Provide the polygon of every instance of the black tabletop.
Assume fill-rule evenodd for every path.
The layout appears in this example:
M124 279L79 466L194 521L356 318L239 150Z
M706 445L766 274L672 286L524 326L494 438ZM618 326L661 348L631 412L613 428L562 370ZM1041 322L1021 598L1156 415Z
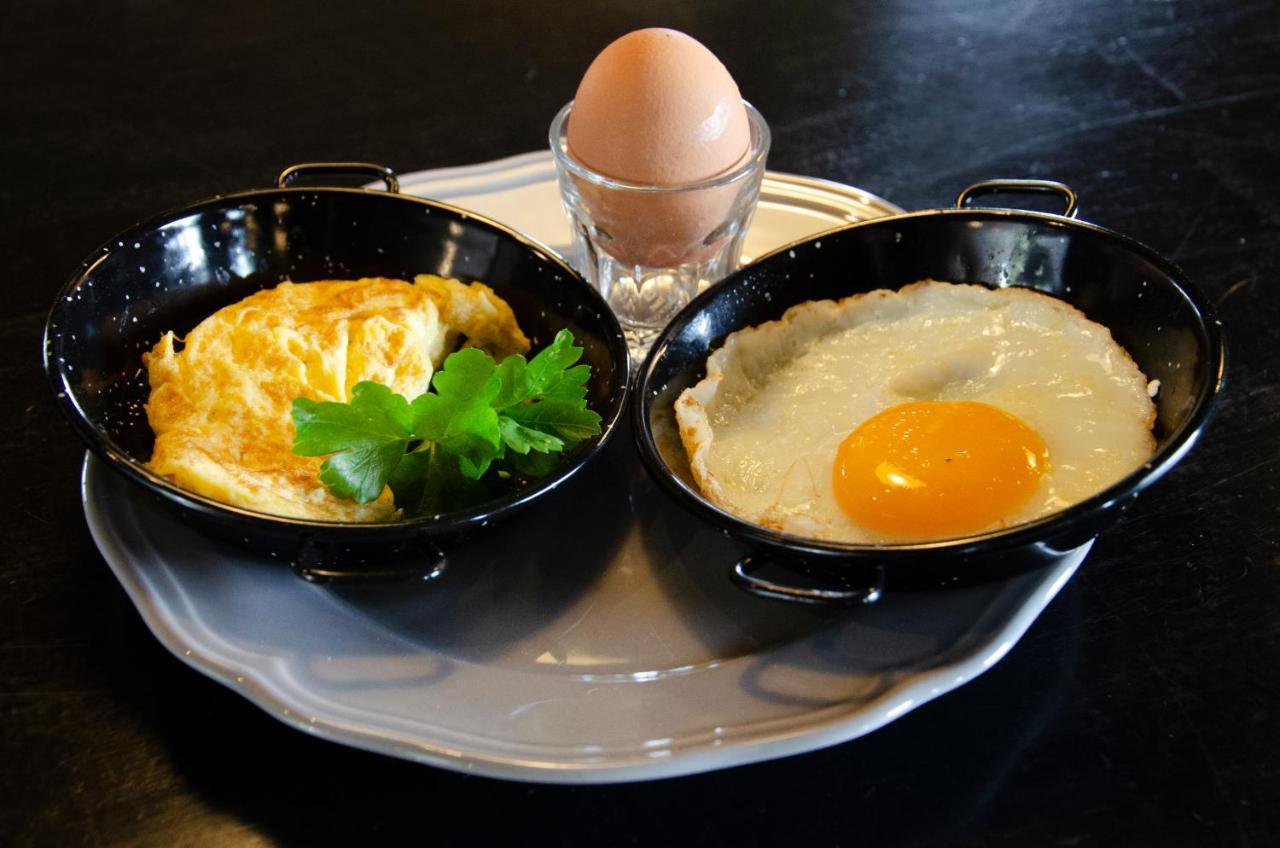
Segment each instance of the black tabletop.
M1280 311L1274 288L1280 257L1280 10L1274 2L1090 0L1079 2L900 0L763 4L587 1L576 3L26 3L8 7L0 36L3 290L0 447L5 553L0 563L0 841L8 844L241 844L466 840L631 842L1012 845L1268 845L1280 838L1280 625L1279 381L1270 343ZM487 160L542 147L548 123L596 52L617 35L648 24L682 28L715 50L773 127L771 168L852 183L910 208L948 206L963 186L988 177L1055 177L1079 191L1083 217L1137 238L1178 263L1219 308L1231 354L1228 390L1210 429L1185 460L1100 538L1087 562L1014 649L986 675L862 739L803 756L685 778L610 787L536 786L469 777L338 746L294 731L174 658L153 638L100 557L86 529L77 486L83 448L57 414L39 366L39 337L52 296L83 256L113 233L156 212L217 193L269 184L284 164L360 158L404 171Z

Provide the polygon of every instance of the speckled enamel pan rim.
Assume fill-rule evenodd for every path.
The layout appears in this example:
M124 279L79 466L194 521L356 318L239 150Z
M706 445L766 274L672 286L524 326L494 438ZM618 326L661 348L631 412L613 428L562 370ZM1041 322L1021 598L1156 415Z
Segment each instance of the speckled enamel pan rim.
M502 516L562 484L608 444L622 415L629 386L630 358L621 327L599 293L550 248L508 227L483 216L443 203L393 192L357 188L308 186L251 190L214 197L157 214L108 239L84 259L77 270L61 288L47 318L42 341L42 362L58 407L87 446L110 465L140 485L189 510L205 516L247 522L263 528L336 531L356 542L383 539L393 530L455 530L466 524L483 524ZM268 514L220 502L180 486L156 474L122 448L89 420L77 401L66 374L56 361L55 348L66 343L57 326L62 305L80 288L96 266L108 256L119 242L129 243L176 220L214 208L272 197L336 194L362 196L437 210L482 225L515 241L566 276L567 285L577 284L609 330L606 339L617 379L602 416L602 433L592 442L575 450L581 452L571 463L533 485L470 510L394 522L364 523L311 520Z
M1180 268L1148 246L1104 227L1054 214L1002 209L968 208L924 210L840 226L772 250L697 296L679 312L658 337L640 369L636 385L633 421L642 461L662 487L697 513L741 536L803 555L826 557L838 555L906 558L928 552L967 554L1012 549L1042 542L1056 533L1119 506L1166 474L1192 447L1212 417L1217 399L1225 388L1227 356L1221 323L1208 299L1188 281ZM1206 341L1205 385L1181 426L1169 436L1146 463L1106 489L1070 507L1029 522L991 532L916 543L859 544L824 541L775 531L746 521L711 502L673 473L658 450L649 417L655 396L663 387L652 386L654 372L674 336L692 322L718 292L777 257L819 247L822 240L852 230L871 227L891 227L904 221L937 217L955 217L973 222L1007 220L1039 223L1053 228L1083 231L1114 242L1150 261L1188 303L1199 320L1198 328Z

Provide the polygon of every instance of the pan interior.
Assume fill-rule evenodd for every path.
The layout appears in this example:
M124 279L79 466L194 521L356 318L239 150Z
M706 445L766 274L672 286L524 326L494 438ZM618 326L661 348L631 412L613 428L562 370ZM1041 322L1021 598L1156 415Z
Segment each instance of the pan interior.
M591 288L548 252L461 211L393 195L359 190L299 189L247 193L202 203L162 219L141 224L102 247L70 282L50 313L46 357L56 393L90 445L145 474L141 466L150 455L154 439L143 408L149 389L141 357L166 330L182 335L214 311L279 282L383 276L405 279L424 273L487 282L509 303L535 350L549 342L560 328L571 329L593 371L587 402L608 421L617 416L626 377L618 325Z
M704 377L706 357L733 331L778 318L789 307L809 300L834 299L877 289L896 289L925 278L998 287L1022 286L1053 295L1079 308L1090 319L1107 327L1149 379L1159 380L1156 429L1157 457L1177 440L1217 387L1221 360L1204 310L1176 280L1177 270L1143 247L1107 231L1049 216L974 211L908 215L853 226L780 250L735 274L685 308L659 341L644 368L638 399L662 468L700 500L676 426L673 407L678 394Z

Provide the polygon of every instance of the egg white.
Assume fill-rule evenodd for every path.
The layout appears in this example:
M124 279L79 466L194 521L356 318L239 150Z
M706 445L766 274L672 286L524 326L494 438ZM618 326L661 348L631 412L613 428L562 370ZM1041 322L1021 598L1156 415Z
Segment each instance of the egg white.
M1109 486L1145 462L1153 454L1155 410L1144 375L1107 329L1058 299L1026 289L997 289L927 280L896 291L881 290L834 301L811 301L790 308L780 320L735 332L708 358L706 378L680 395L675 413L696 482L708 499L744 519L790 534L825 540L853 542L903 542L856 525L836 504L831 467L840 442L862 422L890 406L913 400L975 400L1017 414L1043 437L1051 463L1030 500L979 533L1025 522L1071 505Z

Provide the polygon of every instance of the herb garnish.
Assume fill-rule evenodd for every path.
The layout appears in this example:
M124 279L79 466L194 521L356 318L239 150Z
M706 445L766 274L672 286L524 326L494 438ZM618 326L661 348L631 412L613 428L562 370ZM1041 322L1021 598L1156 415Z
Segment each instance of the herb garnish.
M601 416L586 407L587 364L575 364L583 353L568 330L561 330L550 345L529 360L516 354L498 363L480 349L464 349L450 355L431 381L431 390L411 401L370 380L356 384L349 403L321 402L301 397L293 401L292 417L296 430L292 452L305 456L330 455L322 465L319 478L335 496L366 503L375 499L390 484L397 506L409 516L432 515L475 504L492 496L481 479L490 471L542 476L554 469L557 454L600 432Z

